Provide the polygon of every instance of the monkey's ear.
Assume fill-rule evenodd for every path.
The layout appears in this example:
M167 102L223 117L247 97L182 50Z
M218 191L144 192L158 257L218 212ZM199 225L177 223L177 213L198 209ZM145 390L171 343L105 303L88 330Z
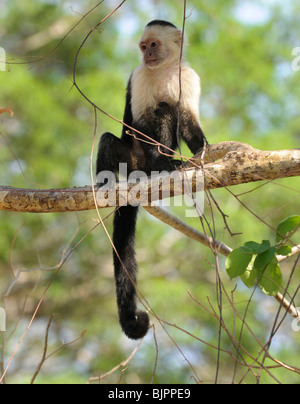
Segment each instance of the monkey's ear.
M176 32L175 39L175 43L179 46L181 45L182 39L182 32L181 30L177 30Z

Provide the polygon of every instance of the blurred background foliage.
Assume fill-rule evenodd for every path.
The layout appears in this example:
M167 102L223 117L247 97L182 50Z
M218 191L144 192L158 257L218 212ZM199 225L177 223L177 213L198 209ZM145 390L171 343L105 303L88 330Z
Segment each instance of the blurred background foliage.
M7 310L7 332L2 334L2 370L26 327L38 302L62 258L71 253L48 290L32 327L22 342L5 378L8 383L29 382L42 356L46 329L50 315L55 314L49 334L49 353L64 343L76 341L49 358L40 371L36 383L86 383L90 377L104 374L129 356L136 344L122 335L117 318L110 242L100 225L92 231L98 218L95 212L72 214L19 214L0 212L0 252L1 306ZM78 0L2 0L0 4L0 46L5 49L8 64L5 72L0 72L0 107L10 106L15 116L0 115L0 185L28 188L57 188L90 184L90 159L94 130L94 110L73 86L73 69L76 52L88 32L120 2L112 0L104 1L75 27L80 20L98 2ZM299 2L268 0L218 0L212 1L187 1L186 32L189 44L186 55L190 63L202 78L201 116L204 130L210 143L231 140L247 142L256 148L271 150L300 147L300 73L292 70L292 49L300 45ZM208 308L208 297L217 311L215 261L212 252L141 211L137 234L137 256L140 267L139 288L158 316L188 332L166 325L169 336L155 319L156 343L151 330L125 372L116 371L102 382L150 383L158 350L158 356L154 383L193 383L194 375L188 360L201 381L208 384L216 379L217 351L194 337L218 347L219 322L191 298L187 291ZM129 0L92 35L80 53L77 68L78 86L95 104L118 119L122 119L126 84L131 71L139 62L137 42L145 24L152 19L167 19L181 27L184 1L179 0ZM231 231L240 235L231 236L215 206L213 218L208 206L206 212L210 225L214 222L216 238L234 248L249 240L274 239L274 234L260 219L274 227L287 216L299 213L299 178L278 180L257 189L258 183L230 188L250 210L246 210L227 190L215 190L213 195L227 219ZM256 291L245 318L262 345L268 341L278 308L276 302ZM300 362L300 333L292 332L291 319L287 318L273 339L270 352L280 360L295 366ZM235 362L228 353L220 352L218 382L257 382L254 374ZM230 332L238 337L241 326L228 302L223 297L223 319ZM233 298L242 317L252 291L238 284ZM98 113L97 140L104 131L121 132L121 125ZM248 352L256 358L261 347L248 330L244 329L242 344ZM282 383L300 383L299 375L281 368L270 371ZM202 231L200 219L185 219L185 208L174 208L173 212L192 226ZM221 276L228 293L235 288L237 282L230 282L224 270L224 259L220 257ZM223 331L219 346L226 351L233 350L230 340ZM291 260L282 267L286 283L295 260ZM299 284L299 264L293 278L290 293L294 292ZM101 212L111 233L111 210ZM261 382L276 382L275 378L262 371ZM246 362L253 363L252 359L243 352Z

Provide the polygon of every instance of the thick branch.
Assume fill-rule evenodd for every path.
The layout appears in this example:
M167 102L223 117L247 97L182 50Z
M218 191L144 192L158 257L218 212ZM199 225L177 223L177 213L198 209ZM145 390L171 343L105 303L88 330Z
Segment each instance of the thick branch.
M185 235L190 238L195 240L204 245L211 248L214 248L224 256L228 256L232 250L232 249L225 244L216 240L211 237L204 234L195 229L183 222L179 219L166 211L157 206L150 207L143 207L146 211L161 221L167 224Z
M199 190L199 182L203 181L202 176L198 174L204 172L204 189L211 189L264 180L272 180L287 177L300 176L300 149L276 151L262 151L254 149L248 145L236 142L225 142L210 146L206 149L204 160L200 160L202 156L195 156L192 162L185 165L186 170L175 173L176 180L171 185L168 194L164 196L164 181L157 181L157 178L144 180L139 183L140 190L138 194L142 193L141 205L150 206L154 201L185 193L183 183L187 181L192 187L193 191ZM21 189L6 187L0 187L0 210L38 213L71 212L95 209L92 187L88 186L81 188L38 190ZM96 193L99 208L113 207L131 203L136 195L136 184L131 184L124 189L124 184L117 184L105 194Z
M90 186L80 188L58 189L49 190L10 188L12 187L0 187L0 210L3 210L17 212L42 213L72 212L93 209L95 208L92 189Z
M250 145L237 142L224 142L208 147L204 157L205 181L207 188L212 189L222 187L263 180L273 180L286 177L300 176L300 149L273 151L263 151L252 148ZM194 163L201 164L201 155L195 157Z

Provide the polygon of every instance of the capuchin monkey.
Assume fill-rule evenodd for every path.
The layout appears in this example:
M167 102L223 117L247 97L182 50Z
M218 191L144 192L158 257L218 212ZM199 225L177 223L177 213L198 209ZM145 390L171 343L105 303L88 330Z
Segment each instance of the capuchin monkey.
M146 26L139 43L142 59L141 65L134 70L128 82L124 120L124 124L148 136L147 140L140 133L134 132L130 134L127 126L123 126L121 140L110 133L103 134L99 144L97 163L97 175L104 171L118 172L119 163L127 163L128 174L136 170L144 171L148 176L153 171L174 171L179 162L173 159L171 150L177 149L179 136L185 141L194 155L204 147L206 140L200 124L199 112L200 90L200 78L185 62L180 60L182 40L182 32L169 22L157 20L151 22ZM113 242L118 253L113 252L117 301L120 325L127 336L132 339L140 339L147 333L149 326L149 318L146 312L137 309L136 302L137 263L135 257L135 232L138 207L132 206L122 206L115 212L114 223ZM149 138L167 147L167 148L153 144ZM97 180L99 186L105 185ZM180 63L181 65L181 81L180 78Z

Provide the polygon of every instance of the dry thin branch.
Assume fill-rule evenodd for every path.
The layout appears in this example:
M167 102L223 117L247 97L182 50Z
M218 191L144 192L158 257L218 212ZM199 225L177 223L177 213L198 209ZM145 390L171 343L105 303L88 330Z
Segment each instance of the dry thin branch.
M54 317L55 316L51 315L48 322L45 335L45 340L44 349L41 361L40 361L34 374L31 381L31 384L33 384L43 365L46 360L48 346L48 342L49 330Z
M225 142L209 146L204 161L214 161L219 158L223 158L215 162L206 163L203 168L205 185L205 189L213 189L263 180L271 180L288 177L300 176L300 149L275 151L262 151L254 149L248 145L237 142ZM13 188L0 186L0 210L19 212L46 213L82 211L96 209L92 186L64 189L54 189L46 190ZM128 204L132 201L131 191L137 184L130 184L124 190L124 184L117 183L113 188L105 192L96 194L99 208L113 207ZM153 182L149 179L143 185L143 190L147 196L146 200L141 201L143 206L150 206L155 201L150 196L157 195L157 200L164 198L163 189L161 182ZM199 161L196 157L188 162L195 167L177 173L182 185L186 181L190 181L193 191L199 188L197 172L199 173ZM176 187L171 183L168 198L184 193L184 186ZM108 195L113 195L112 200ZM143 183L139 182L139 187Z
M0 114L8 112L6 113L10 113L11 117L15 116L14 115L13 111L9 108L7 107L5 108L0 108Z
M54 318L54 315L51 315L48 322L46 330L43 354L40 362L37 367L35 372L31 380L31 384L35 384L34 383L40 371L44 364L50 357L54 355L58 352L63 348L72 344L73 344L83 337L86 332L86 330L82 332L80 336L72 341L71 341L67 343L64 342L57 348L51 353L47 355L48 347L49 329L50 331L51 324Z
M225 244L214 239L196 230L190 226L186 224L176 217L157 206L153 206L151 207L143 207L146 211L161 221L165 223L187 236L195 240L208 247L213 246L219 252L223 255L228 256L232 250L232 249Z
M112 369L106 373L102 375L96 376L98 377L93 377L89 379L88 384L93 383L91 382L96 382L100 383L101 381L102 380L119 370L121 368L125 368L133 358L139 349L143 341L143 339L141 339L138 344L127 359L116 366Z
M6 366L4 370L0 376L0 384L2 383L10 366L13 359L23 340L30 329L38 312L43 301L52 283L57 276L60 270L68 259L78 246L99 224L96 224L93 229L92 229L79 240L71 249L67 254L63 253L62 261L55 267L52 268L56 270L55 271L43 293L32 315L28 325L26 329L23 333L10 357Z

